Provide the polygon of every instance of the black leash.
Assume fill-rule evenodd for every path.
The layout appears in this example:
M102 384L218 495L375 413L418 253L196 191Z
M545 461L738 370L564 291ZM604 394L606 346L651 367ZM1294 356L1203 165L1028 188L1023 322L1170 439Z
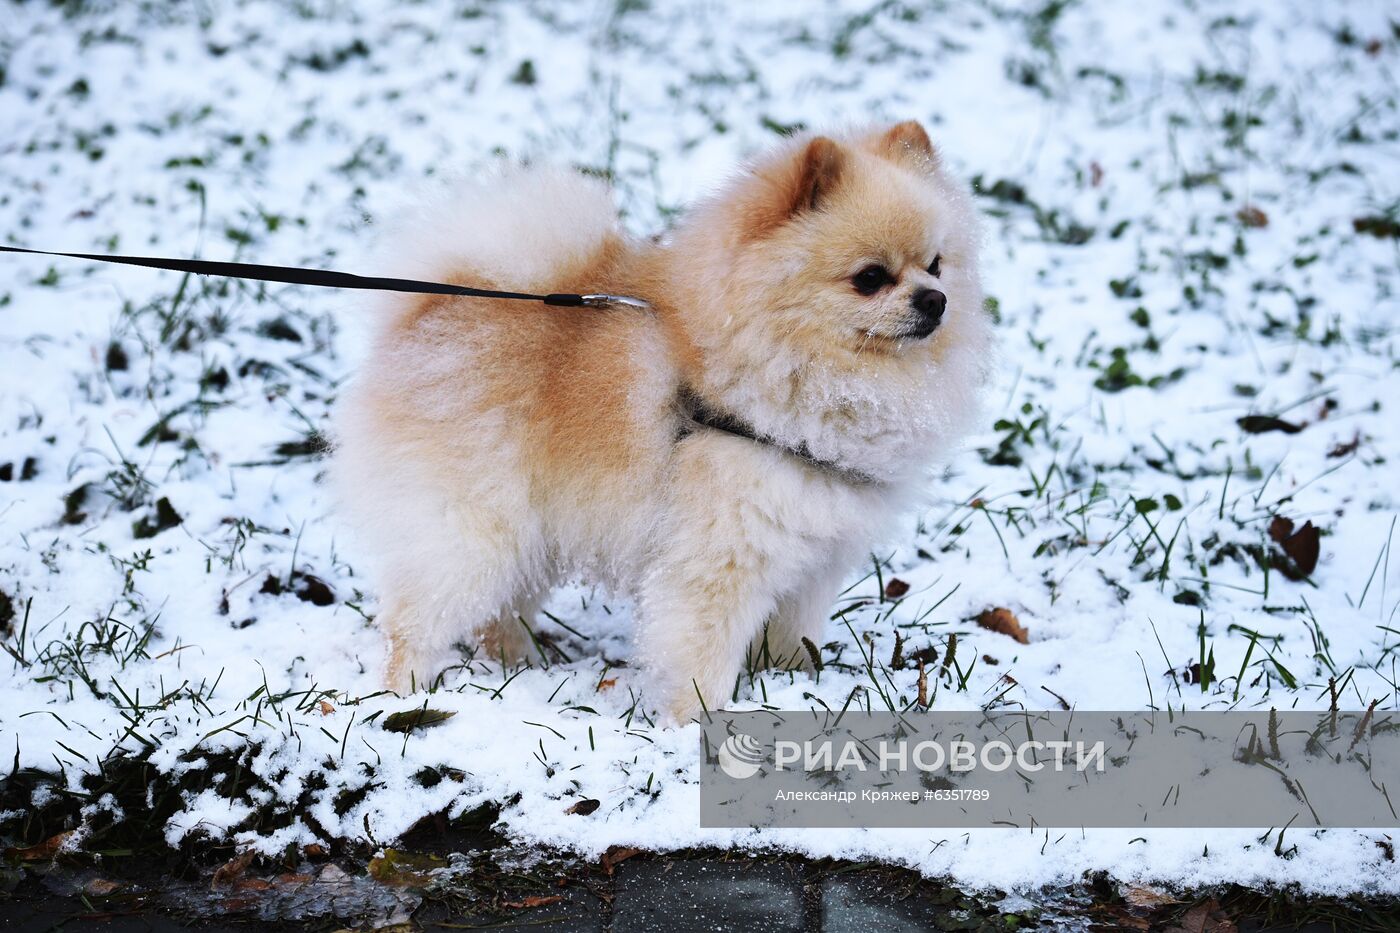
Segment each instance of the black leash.
M0 245L0 252L58 257L136 266L195 274L318 287L445 295L504 300L533 301L560 307L600 307L619 306L639 310L651 309L649 303L639 298L606 294L537 294L496 290L408 279L362 276L344 272L246 263L47 251ZM678 400L683 416L689 424L713 429L781 450L811 466L854 485L869 485L877 482L876 478L862 471L816 457L805 444L790 446L758 432L743 419L706 404L689 386L682 386ZM689 428L683 425L680 438L689 433Z
M644 301L635 297L601 294L536 294L496 290L407 279L362 276L338 271L232 262L45 251L0 245L0 252L52 256L176 271L194 274L246 279L304 286L446 295L504 300L537 301L549 306L572 307L593 307L622 306L641 310L651 307Z

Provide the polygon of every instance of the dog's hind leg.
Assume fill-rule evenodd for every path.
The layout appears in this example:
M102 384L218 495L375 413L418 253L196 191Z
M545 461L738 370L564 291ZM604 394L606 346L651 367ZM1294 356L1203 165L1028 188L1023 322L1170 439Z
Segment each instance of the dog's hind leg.
M400 589L386 599L376 621L387 633L389 654L385 680L386 687L404 695L434 686L434 681L446 663L448 653L456 638L444 619L445 613L435 610L431 600L418 595L408 596Z
M529 637L516 616L532 617L543 584L526 529L500 515L474 510L469 514L457 513L447 528L441 524L417 537L413 550L422 556L422 563L389 573L385 582L388 593L381 619L388 636L390 652L386 680L389 687L401 693L432 686L441 671L449 664L452 645L459 641L474 641L481 646L480 659L516 661L532 650Z
M399 598L392 601L380 615L380 623L387 632L390 650L385 683L392 689L403 694L432 687L442 671L451 666L453 645L461 641L473 641L478 646L473 658L508 665L540 654L520 619L530 621L539 599L523 593L518 599L508 599L499 614L483 623L472 624L479 615L450 604L435 608L431 603L413 602Z

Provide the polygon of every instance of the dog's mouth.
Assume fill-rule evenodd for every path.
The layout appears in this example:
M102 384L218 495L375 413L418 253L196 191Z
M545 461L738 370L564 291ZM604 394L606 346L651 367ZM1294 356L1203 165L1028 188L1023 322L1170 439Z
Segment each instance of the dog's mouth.
M918 324L895 335L893 339L900 340L921 340L930 336L939 328L939 321L923 321Z
M938 328L937 322L922 322L893 333L869 330L859 332L859 341L866 346L879 346L883 349L893 351L903 344L923 341L933 335Z

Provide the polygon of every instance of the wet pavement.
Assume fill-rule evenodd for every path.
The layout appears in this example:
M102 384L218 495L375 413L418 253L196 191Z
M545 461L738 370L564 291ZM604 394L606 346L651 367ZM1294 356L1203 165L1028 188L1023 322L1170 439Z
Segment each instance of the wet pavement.
M295 929L299 930L517 928L624 933L722 933L726 931L808 931L1088 929L1088 922L1025 905L1010 913L890 869L819 865L794 859L712 857L674 858L623 853L617 865L518 860L519 853L405 853L392 849L354 874L333 862L273 873L250 866L222 879L135 881L85 866L32 866L6 899L0 896L0 930L32 933L56 929L113 933L132 931Z
M372 853L306 851L294 863L258 861L247 855L207 864L115 853L29 861L0 861L0 928L4 933L168 931L306 930L311 931L518 928L609 933L783 933L869 933L873 931L1164 930L1185 933L1257 933L1264 930L1392 929L1400 925L1400 907L1366 904L1339 925L1296 913L1280 925L1273 902L1221 898L1174 899L1166 892L1129 888L1093 878L1069 891L1047 891L1025 896L976 896L889 866L707 852L659 855L617 848L595 862L516 848L491 832L429 824L391 848Z

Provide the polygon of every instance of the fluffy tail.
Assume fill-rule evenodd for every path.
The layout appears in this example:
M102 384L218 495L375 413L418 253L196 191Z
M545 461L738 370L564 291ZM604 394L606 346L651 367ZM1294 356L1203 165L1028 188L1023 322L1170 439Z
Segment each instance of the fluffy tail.
M420 193L412 207L384 228L376 266L386 268L381 274L471 284L487 280L496 287L535 292L555 291L562 271L587 265L608 243L623 236L609 189L603 182L570 170L554 167L509 167L501 167L485 175L446 181Z

